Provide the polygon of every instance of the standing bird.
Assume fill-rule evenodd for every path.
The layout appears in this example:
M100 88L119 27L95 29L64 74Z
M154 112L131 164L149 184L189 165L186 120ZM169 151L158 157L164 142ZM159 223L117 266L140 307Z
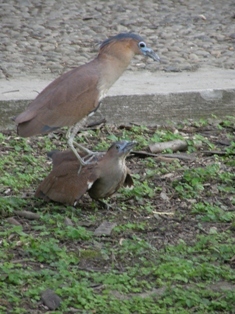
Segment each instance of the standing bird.
M81 197L87 191L91 198L98 200L109 197L117 191L122 185L132 187L133 185L133 181L130 172L125 163L126 157L136 143L134 142L122 141L114 142L105 154L101 152L94 156L91 163L84 166L78 174L80 163L72 151L56 152L51 154L53 162L53 168L50 173L39 186L36 191L35 196L43 199L47 201L51 200L74 206Z
M99 52L97 57L91 61L68 72L63 74L47 86L36 98L29 106L26 110L15 118L15 122L18 124L17 131L19 136L27 137L39 134L46 134L64 126L70 126L66 136L70 147L78 159L82 166L90 162L80 157L74 146L74 144L81 150L92 156L92 152L86 149L79 144L74 142L74 138L80 128L85 124L86 118L97 110L101 101L105 96L109 89L122 74L129 64L134 55L138 54L142 54L151 58L156 61L160 61L158 55L154 53L152 49L148 48L142 37L133 33L121 33L106 40L101 43Z

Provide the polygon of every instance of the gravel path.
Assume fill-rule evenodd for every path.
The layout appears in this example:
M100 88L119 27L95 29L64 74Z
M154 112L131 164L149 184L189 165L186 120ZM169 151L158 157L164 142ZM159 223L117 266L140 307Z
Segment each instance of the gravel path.
M0 70L0 78L21 78L26 76L43 78L49 76L55 76L89 60L95 55L98 49L97 43L109 36L120 32L133 31L143 36L148 44L160 55L163 61L160 65L149 60L144 60L142 56L134 59L129 70L146 69L153 71L194 71L200 67L217 67L229 69L235 69L235 0L176 0L140 1L109 0L105 1L59 0L2 0L0 6L0 25L1 29L0 38L0 57L1 61Z

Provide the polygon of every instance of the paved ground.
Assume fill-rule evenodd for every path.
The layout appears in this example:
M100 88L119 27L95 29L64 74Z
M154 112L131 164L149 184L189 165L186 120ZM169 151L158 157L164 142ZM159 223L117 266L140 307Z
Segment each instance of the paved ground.
M235 89L235 70L229 70L214 68L210 69L200 69L195 72L169 73L162 72L152 73L148 71L139 71L137 72L131 71L124 73L121 77L111 88L108 93L108 96L129 95L140 95L163 94L167 95L173 93L200 92L206 91ZM27 100L34 99L42 89L46 87L51 81L50 79L44 79L36 78L32 80L26 77L27 78L5 80L1 82L0 89L0 101L21 100Z
M98 48L97 43L109 36L125 31L134 31L142 35L153 49L161 56L162 61L160 65L147 60L147 64L141 57L135 59L129 69L140 70L146 69L154 72L159 70L172 71L194 71L200 67L218 67L228 69L235 69L235 0L177 0L142 1L110 0L105 1L61 0L2 0L0 6L0 26L1 30L0 37L1 46L0 51L1 64L0 78L45 77L53 77L73 67L84 63L94 56Z

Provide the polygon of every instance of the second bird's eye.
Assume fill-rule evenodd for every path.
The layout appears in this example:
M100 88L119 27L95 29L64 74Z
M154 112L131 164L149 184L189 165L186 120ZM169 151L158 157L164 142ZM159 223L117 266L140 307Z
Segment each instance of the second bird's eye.
M145 48L146 46L145 42L139 42L139 44L138 44L140 48Z

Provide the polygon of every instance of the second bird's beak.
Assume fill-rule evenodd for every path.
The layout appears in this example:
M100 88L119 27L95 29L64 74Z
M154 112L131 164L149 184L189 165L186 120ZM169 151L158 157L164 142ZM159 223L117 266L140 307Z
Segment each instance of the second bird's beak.
M144 47L140 49L141 51L144 55L149 57L156 61L160 62L160 58L152 49L147 47Z
M132 141L134 142L125 141L122 146L121 149L123 153L129 153L132 149L137 143L138 142Z

